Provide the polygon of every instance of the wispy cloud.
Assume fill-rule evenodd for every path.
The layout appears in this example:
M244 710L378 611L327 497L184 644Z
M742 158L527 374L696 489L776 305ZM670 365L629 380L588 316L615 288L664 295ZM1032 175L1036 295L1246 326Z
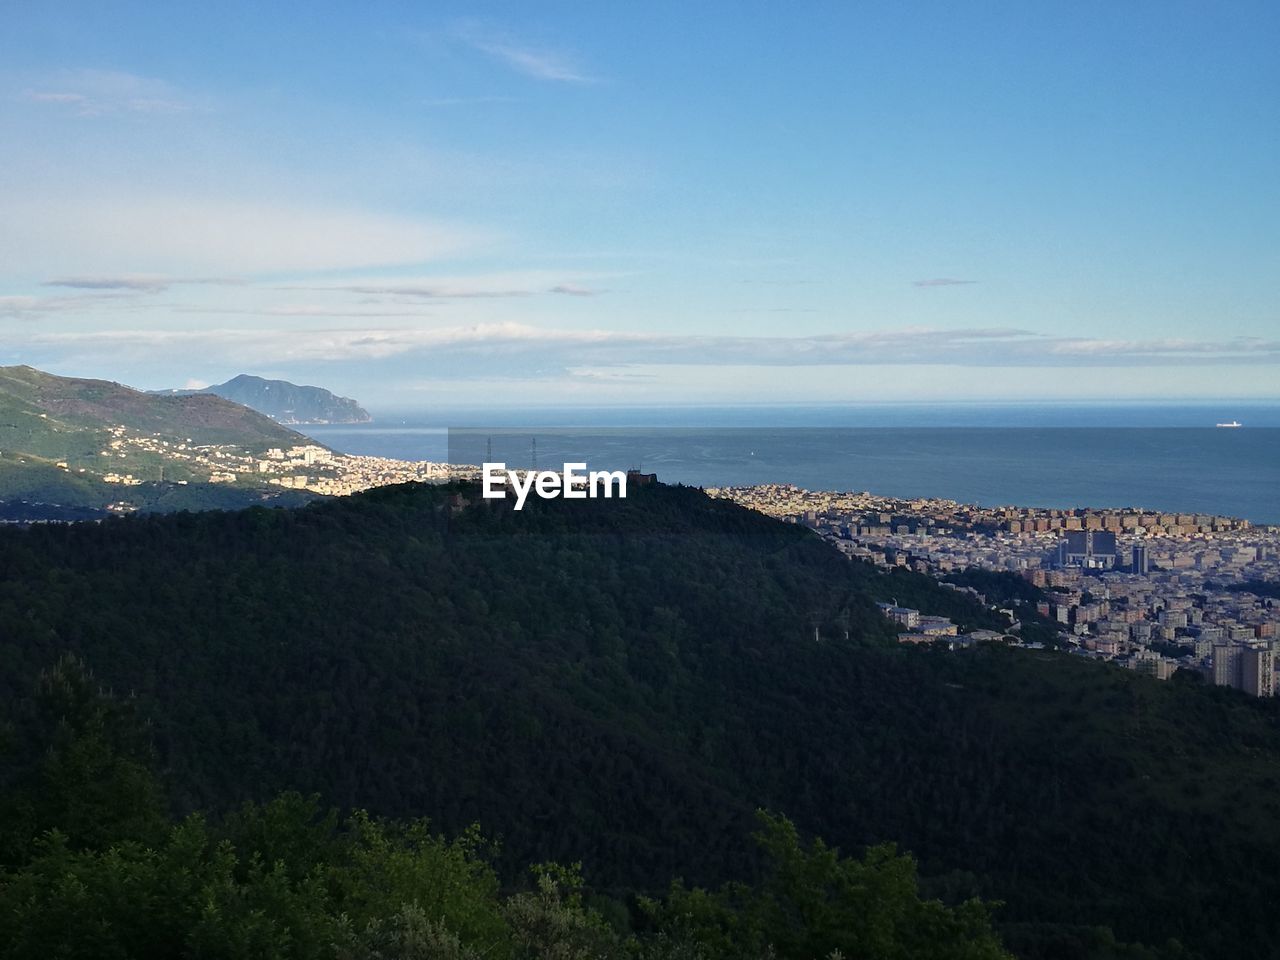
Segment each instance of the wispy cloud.
M736 314L814 314L820 312L813 308L791 307L760 307L758 308L739 308L727 311Z
M460 39L474 48L498 60L517 72L540 80L576 84L594 83L598 79L585 72L564 53L518 40L503 32L472 22L458 24L455 33Z
M89 351L96 357L116 351L153 357L198 355L223 362L378 361L398 357L410 359L423 374L462 380L480 370L486 376L610 369L621 371L644 366L727 366L786 367L902 365L979 367L1169 367L1280 364L1280 340L1241 338L1222 340L1106 340L1049 337L1022 330L996 327L953 330L918 328L794 337L754 337L657 334L592 329L577 330L503 322L466 325L308 330L286 329L122 330L71 333L45 332L26 338L27 345Z
M187 113L195 108L195 101L165 81L120 71L81 69L58 71L48 76L37 86L30 86L21 93L20 98L29 102L66 110L81 116L101 116L113 114L158 115Z
M16 319L25 320L36 319L44 315L85 310L115 303L136 303L140 291L106 292L65 296L43 297L23 295L0 296L0 319Z
M913 281L913 286L920 287L941 287L976 284L978 281L974 280L947 278L938 278L926 279Z
M387 296L429 300L440 299L465 299L504 298L528 296L533 292L526 289L489 289L446 284L351 284L326 288L312 287L295 288L287 287L281 289L333 290L375 296Z
M552 293L577 297L592 297L600 295L601 291L580 285L569 283L562 283L549 288L548 292Z
M393 310L382 308L336 307L313 304L294 304L269 307L231 307L175 305L168 308L176 313L215 315L244 315L262 317L301 318L347 318L351 319L370 318L406 318L421 319L431 316L420 308Z
M392 278L378 278L318 285L312 284L283 285L277 289L316 292L360 294L366 297L393 298L391 301L495 299L527 297L545 293L585 297L595 296L602 292L579 282L586 277L605 275L576 273L575 280L564 279L564 273L547 270L529 270L446 277Z
M658 379L656 374L610 369L572 368L565 371L566 375L573 379L594 382L616 383L620 382L624 383L642 381L653 381Z
M53 279L41 284L47 287L62 287L93 290L128 290L140 292L157 292L165 290L169 287L169 281L158 278L138 277L66 277Z
M174 285L199 285L232 286L244 285L246 281L236 278L207 277L175 277L131 275L129 276L93 276L56 278L42 283L47 287L60 287L91 290L127 290L141 292L163 292Z
M124 278L249 276L262 273L354 269L428 262L479 246L490 239L490 234L474 228L379 212L324 205L299 206L249 198L233 200L196 195L167 195L120 191L109 195L69 190L60 195L0 195L0 262L9 275L39 274L75 278L120 277Z
M84 94L65 92L41 91L28 90L24 91L23 98L31 102L40 103L63 104L73 104L77 105L84 104L88 99Z
M519 102L517 98L508 96L495 96L445 97L429 98L423 101L423 105L429 107L439 107L470 106L489 104L506 104Z

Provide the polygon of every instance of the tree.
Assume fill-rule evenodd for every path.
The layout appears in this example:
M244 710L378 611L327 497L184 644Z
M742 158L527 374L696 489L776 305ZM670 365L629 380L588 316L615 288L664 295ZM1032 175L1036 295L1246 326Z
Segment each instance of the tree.
M98 848L122 840L154 841L163 835L166 824L163 794L149 767L151 751L143 729L136 723L131 706L101 691L83 661L66 654L38 677L33 697L20 707L22 737L14 744L8 763L0 771L0 863L18 863L37 837L56 827L69 849Z
M676 884L665 902L646 901L646 908L662 934L674 944L699 945L707 960L776 956L785 960L810 960L836 956L883 960L1001 960L1008 957L991 927L990 906L974 899L955 907L920 898L915 861L888 844L870 848L862 859L845 857L818 839L804 846L794 825L786 818L759 812L761 829L755 836L766 858L766 876L754 886L734 882L713 893Z

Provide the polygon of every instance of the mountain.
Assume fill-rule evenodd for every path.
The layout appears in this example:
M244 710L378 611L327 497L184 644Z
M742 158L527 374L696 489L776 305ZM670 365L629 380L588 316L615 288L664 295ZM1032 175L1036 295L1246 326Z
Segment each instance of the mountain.
M353 399L338 396L325 389L314 386L302 386L281 380L270 380L245 374L241 374L224 383L189 392L217 395L248 407L285 424L361 423L371 421L370 415ZM180 394L189 391L173 391Z
M85 658L106 688L135 693L179 814L200 808L215 816L290 789L319 794L323 803L392 817L429 816L437 828L456 833L476 822L500 843L492 862L503 884L515 884L528 862L581 860L592 890L620 901L665 890L673 875L709 887L762 868L741 843L763 807L853 853L890 842L918 857L923 893L954 905L975 895L1004 903L996 917L1008 944L1022 958L1205 958L1270 955L1279 934L1280 705L1178 678L1165 683L1065 654L990 646L955 652L901 646L873 601L897 597L970 626L999 625L999 614L924 577L849 560L811 533L682 487L639 487L626 500L530 501L522 512L478 498L474 488L407 485L292 509L190 514L0 532L0 703L21 704L37 675L68 653Z
M244 406L214 395L153 395L110 381L61 377L26 366L0 367L0 502L25 502L100 509L115 501L150 507L172 501L181 509L205 505L244 506L279 492L263 489L248 478L243 483L216 491L207 483L223 456L254 457L271 448L311 443L309 439Z
M233 444L256 450L311 441L239 403L213 395L155 395L109 381L56 376L27 366L0 367L0 449L19 448L35 453L59 454L61 443L52 435L97 430L117 426L199 444Z

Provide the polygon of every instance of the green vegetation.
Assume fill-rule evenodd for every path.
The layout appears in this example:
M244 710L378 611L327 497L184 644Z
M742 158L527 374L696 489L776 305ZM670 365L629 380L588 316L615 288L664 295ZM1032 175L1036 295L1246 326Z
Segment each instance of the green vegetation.
M221 485L197 482L182 484L168 480L164 482L144 482L132 487L106 483L94 474L74 472L25 456L11 456L0 453L0 520L53 519L92 519L106 516L105 506L122 500L142 512L170 512L184 510L237 510L256 505L279 507L299 506L316 499L316 495L300 490L281 490L266 486Z
M110 382L59 377L24 366L0 368L0 518L27 513L27 506L12 510L5 505L19 503L101 510L111 503L123 500L141 510L206 509L238 509L269 500L280 506L295 505L309 498L292 495L277 500L280 491L264 484L230 489L206 483L210 472L134 444L118 451L111 449L112 428L123 427L136 434L191 445L231 444L253 453L311 441L246 408L216 396L156 396ZM145 482L137 486L106 483L102 477L110 472L132 474Z
M974 566L948 575L945 579L949 582L976 590L981 593L993 604L1003 607L1015 607L1034 604L1046 598L1046 592L1013 572L985 570Z
M65 470L48 461L35 458L28 454L17 454L0 450L0 502L21 501L56 504L71 507L100 508L114 499L112 487L101 480L98 476Z
M302 436L245 407L212 395L151 395L114 382L56 376L25 366L0 367L0 450L21 450L50 459L64 459L84 453L95 456L102 446L85 445L91 435L98 435L106 427L118 425L145 433L190 440L196 444L238 444L254 450L309 441Z
M978 591L993 606L1014 611L1020 624L1015 634L1025 643L1039 643L1050 648L1063 647L1057 622L1041 614L1037 608L1037 603L1047 598L1050 594L1013 572L984 570L975 566L947 575L945 581Z
M988 907L973 899L954 909L920 897L913 861L888 847L872 849L863 860L842 857L819 841L804 845L790 821L761 814L758 838L768 866L755 884L735 882L714 893L676 883L668 898L640 901L634 931L624 906L606 901L616 925L588 903L580 867L539 864L525 882L504 890L490 862L491 847L474 827L449 840L434 832L426 820L389 821L356 810L344 818L293 792L243 807L213 822L194 814L174 824L166 823L144 743L121 703L98 693L81 663L66 657L42 677L4 770L8 780L0 805L0 959L41 960L50 957L178 958L375 960L379 958L611 960L868 957L889 960L1000 960L1007 957L991 928Z
M799 831L866 855L838 869L823 848L800 844L814 888L875 894L862 869L892 888L910 871L878 848L896 842L918 860L921 891L953 909L903 908L911 924L965 927L970 898L1004 902L995 918L1013 950L1024 958L1266 956L1280 932L1277 765L1280 760L1280 705L1192 683L1160 682L1063 654L992 647L960 652L900 647L873 602L890 598L979 627L998 614L924 577L848 561L811 533L682 488L642 487L624 501L535 501L517 514L462 487L401 486L295 510L164 516L0 532L1 701L21 701L30 681L67 651L84 657L112 689L131 692L150 728L174 816L205 810L211 823L291 789L381 819L431 816L441 832L458 837L477 821L501 845L488 863L503 891L517 891L530 863L584 863L584 902L633 904L637 894L682 906L706 957L750 955L765 942L791 950L863 950L864 940L810 942L795 917L829 917L832 929L855 935L845 906L800 907L767 885L771 860L744 843L760 807L786 815ZM669 892L672 876L717 893ZM642 930L644 911L622 910Z

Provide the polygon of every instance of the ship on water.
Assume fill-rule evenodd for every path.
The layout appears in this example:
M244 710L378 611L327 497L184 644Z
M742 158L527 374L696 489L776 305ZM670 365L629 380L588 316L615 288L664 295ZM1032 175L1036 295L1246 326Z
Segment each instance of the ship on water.
M1228 422L1221 422L1214 425L1218 428L1239 428L1243 426L1243 424L1235 420Z

